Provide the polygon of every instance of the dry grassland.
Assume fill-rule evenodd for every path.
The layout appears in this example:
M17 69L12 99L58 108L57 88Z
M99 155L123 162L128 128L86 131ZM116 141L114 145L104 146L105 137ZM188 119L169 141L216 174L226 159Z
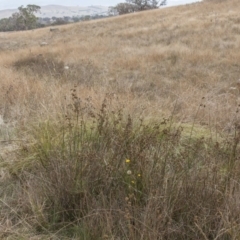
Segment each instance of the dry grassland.
M1 114L6 122L25 123L41 117L46 118L50 113L59 111L63 97L75 83L79 87L82 96L91 96L96 103L107 93L114 93L129 107L132 112L144 112L143 115L157 118L171 115L173 111L182 121L191 122L195 117L196 111L203 98L205 107L198 115L198 122L202 124L216 124L220 129L229 130L229 126L235 117L236 110L239 103L240 55L239 51L240 37L240 22L238 5L236 1L225 1L218 3L209 1L195 4L119 17L108 19L70 25L62 27L60 32L49 32L49 28L32 31L0 34L0 48ZM48 46L40 47L39 42L49 42ZM61 64L69 66L69 71L64 71ZM19 64L19 68L13 67Z
M240 103L240 7L239 0L206 1L189 5L150 11L106 19L61 26L59 32L50 32L48 28L31 31L6 33L0 33L0 148L4 162L12 160L11 150L19 148L18 139L21 146L31 142L32 127L39 123L58 119L60 115L64 113L71 101L71 92L75 85L77 95L82 99L91 99L92 106L97 109L101 109L103 101L106 95L111 96L112 103L115 107L121 105L135 118L143 117L148 120L158 122L165 118L173 117L174 122L181 122L188 130L193 124L205 133L210 130L223 136L234 134L239 122L238 108ZM144 232L141 238L130 230L121 235L113 232L103 235L98 239L186 239L186 235L180 235L183 230L179 225L179 233L171 224L166 222L172 229L158 238L157 227L154 229L155 233L148 233L148 227L144 228ZM209 231L207 237L204 232L207 228L205 224L196 221L194 227L199 234L192 234L188 239L239 239L239 219L236 220L236 229L231 233L228 227L233 223L229 219L221 218L229 224L227 228L220 228L216 234ZM16 209L0 223L0 228L7 234L1 237L11 236L15 239L21 239L19 234L13 235L17 228L11 219L11 214L19 216ZM29 231L29 221L21 217L24 228L20 230L24 233L22 239L30 239L29 235L24 234ZM1 201L1 205L10 206L6 196L2 193L5 197ZM91 234L80 239L93 239ZM40 46L41 42L48 42L47 46ZM27 206L27 201L17 206ZM7 174L3 173L1 177L5 178ZM57 239L57 233L51 236ZM44 202L39 208L44 208ZM211 224L213 229L215 219ZM48 228L41 226L44 231ZM45 239L40 237L31 239ZM8 145L9 139L13 141ZM99 228L95 236L99 234ZM213 165L208 168L214 169ZM212 203L217 199L213 198ZM0 213L4 216L5 212Z

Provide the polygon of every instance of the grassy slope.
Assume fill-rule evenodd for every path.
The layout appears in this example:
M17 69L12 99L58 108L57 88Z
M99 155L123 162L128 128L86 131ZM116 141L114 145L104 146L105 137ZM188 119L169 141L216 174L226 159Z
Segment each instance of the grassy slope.
M83 101L89 111L89 101L96 115L107 93L111 107L116 110L120 104L131 114L134 122L140 117L157 122L165 117L173 116L175 120L181 121L186 132L180 133L167 125L165 130L151 134L153 130L142 131L141 127L138 132L130 128L128 120L119 119L121 127L103 130L111 133L102 136L96 129L96 139L87 138L89 152L82 152L83 156L100 161L116 157L110 149L123 149L117 156L121 162L126 158L147 159L145 163L137 163L135 167L147 176L141 182L146 188L142 194L153 198L136 201L135 191L129 193L125 186L131 180L126 174L125 165L119 167L114 174L120 174L120 179L124 179L125 185L120 182L115 188L123 193L115 192L111 193L110 202L105 189L99 188L102 195L101 201L95 203L96 193L91 193L91 184L81 191L88 192L87 216L96 216L80 226L74 221L72 232L76 228L75 237L90 239L97 236L101 239L115 239L122 238L139 239L139 229L144 229L141 239L167 239L186 239L186 235L191 239L238 239L240 232L237 214L234 210L237 205L236 201L239 191L233 192L239 174L236 154L239 137L235 137L232 143L224 142L220 148L212 142L200 140L185 143L186 134L191 133L193 124L198 126L197 133L209 136L209 130L201 130L201 125L218 132L233 133L239 118L237 111L239 96L240 54L238 50L240 42L240 28L239 5L237 0L227 1L210 1L184 6L146 12L65 26L61 26L59 32L50 32L48 28L32 31L0 34L0 113L5 123L0 126L0 140L18 139L30 141L30 145L23 143L24 164L18 162L8 168L18 180L9 178L7 172L3 172L3 185L8 191L1 193L2 217L1 227L4 232L2 238L10 235L14 239L26 238L39 232L49 233L53 238L59 237L54 231L57 220L49 219L46 212L51 196L46 200L30 174L35 173L40 183L45 178L49 184L48 189L54 190L54 180L36 163L38 169L25 170L25 163L28 165L37 155L41 160L44 156L51 161L50 171L70 178L60 178L64 186L64 181L75 182L71 177L72 165L62 174L56 166L55 158L65 161L59 153L59 127L47 125L47 120L51 122L67 111L69 103L74 105L76 99L71 99L71 89L76 85L76 93L81 99L92 98ZM89 182L103 179L107 182L116 177L108 174L102 175L106 169L99 163L98 168L84 161L88 170L96 172L96 176L89 175ZM19 147L12 144L2 147L3 164L14 159L9 150ZM130 138L126 132L121 132L125 127L134 137L129 151L122 140ZM140 155L137 145L138 141L149 142L149 148ZM105 138L107 144L95 149L97 138ZM148 163L156 160L156 155L159 162L154 172ZM193 168L186 173L184 167L190 158ZM168 137L160 145L156 141L163 133ZM121 209L124 213L117 215L106 207ZM102 215L91 210L105 207L107 211ZM158 180L167 165L167 172L164 180ZM61 218L59 228L66 229L71 219L66 219L67 225L63 227ZM58 202L55 206L58 212L65 208ZM65 190L55 193L60 200ZM131 219L138 221L134 227L130 225ZM31 149L33 138L38 147ZM187 200L190 207L186 209L182 207ZM46 46L40 47L42 41L50 43ZM161 193L157 189L158 185L163 183ZM197 200L202 207L198 209L195 204ZM161 203L155 201L157 197L163 199ZM72 199L64 199L67 203L72 201L77 205ZM104 230L93 228L97 224ZM64 70L64 66L69 66L69 70ZM101 117L96 122L101 125ZM189 190L193 197L188 198ZM21 225L20 231L15 224ZM51 136L51 145L47 136ZM66 155L73 155L66 150ZM43 125L35 126L44 121ZM121 222L120 226L114 221ZM106 221L107 227L102 226ZM214 205L219 200L219 204Z
M145 115L156 116L169 116L175 105L175 113L185 121L192 121L203 96L206 109L200 113L198 120L204 124L208 123L209 119L223 129L227 129L235 114L239 93L239 61L240 55L238 49L240 39L239 12L237 1L227 1L219 2L211 1L207 2L148 12L102 20L63 26L59 33L51 33L46 29L26 32L8 33L1 33L0 37L1 45L0 61L1 71L1 87L0 91L2 114L6 121L10 120L25 121L30 117L49 112L59 107L62 98L75 82L81 89L81 94L86 96L91 95L97 103L99 95L103 95L107 92L118 94L122 100L126 99L132 112L138 112L145 108ZM50 60L61 61L70 66L67 78L59 84L59 76L50 80L54 67L44 67L45 75L36 76L36 72L32 73L17 71L12 67L16 62L24 58L31 60L40 54L44 60L52 55ZM45 41L50 44L45 47L40 47L39 43Z

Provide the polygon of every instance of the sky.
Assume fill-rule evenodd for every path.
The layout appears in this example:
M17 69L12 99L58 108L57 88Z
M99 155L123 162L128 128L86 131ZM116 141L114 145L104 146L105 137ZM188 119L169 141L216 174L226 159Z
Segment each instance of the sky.
M28 4L33 4L41 6L49 5L53 4L67 6L88 6L95 5L110 6L114 6L119 3L121 2L125 2L125 0L66 0L17 0L0 0L0 10L9 9L16 9L20 6L22 5L26 6ZM185 4L195 2L198 0L167 0L168 4L166 5L171 6Z

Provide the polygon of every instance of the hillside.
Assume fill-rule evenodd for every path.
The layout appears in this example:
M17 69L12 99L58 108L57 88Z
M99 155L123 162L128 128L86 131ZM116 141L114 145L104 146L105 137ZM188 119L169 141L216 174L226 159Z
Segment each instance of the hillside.
M0 33L0 145L2 164L1 187L0 198L1 211L0 239L28 239L37 235L41 239L95 239L128 239L238 239L240 234L239 213L239 148L240 64L240 6L237 0L206 0L199 3L183 6L160 9L104 19L61 26L58 32L45 28L32 31ZM74 183L79 171L85 174L80 186ZM75 216L72 209L77 206L84 210ZM148 126L138 125L142 118ZM76 160L81 159L84 164L80 166ZM81 132L73 133L81 125ZM164 131L157 130L166 125ZM132 159L140 159L136 164ZM60 124L67 122L67 127ZM117 171L125 171L125 175ZM133 179L135 169L137 174Z
M143 104L147 104L147 114L161 115L163 111L169 115L172 110L171 106L175 106L175 112L183 116L186 121L191 119L201 99L205 96L205 102L209 110L201 116L201 121L208 116L206 122L211 117L225 129L231 121L237 106L238 90L232 89L238 86L239 72L238 60L239 32L239 20L237 14L238 9L234 5L234 1L217 3L209 1L204 3L197 3L192 5L153 11L126 16L121 16L101 21L96 21L61 27L60 32L52 34L47 28L35 31L16 33L0 33L2 63L1 80L8 76L7 80L2 80L4 85L15 85L19 81L26 80L26 75L21 71L15 71L14 64L22 59L32 58L40 54L45 58L52 57L70 67L69 75L74 74L79 71L89 77L83 66L91 68L91 80L96 88L101 87L103 93L110 91L123 94L133 100L144 99ZM63 85L70 86L74 83L78 83L77 79L68 80ZM34 73L27 76L27 78L39 79ZM39 47L41 42L50 43L45 47ZM82 79L78 82L82 87L86 86L80 81L90 82ZM217 110L221 104L221 111ZM25 89L21 89L25 95ZM49 76L46 74L46 81ZM35 84L40 81L35 80ZM17 101L19 105L22 101Z

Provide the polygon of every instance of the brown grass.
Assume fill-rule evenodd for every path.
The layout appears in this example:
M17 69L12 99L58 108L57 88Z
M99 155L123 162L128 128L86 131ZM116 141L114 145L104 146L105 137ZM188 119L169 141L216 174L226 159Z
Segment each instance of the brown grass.
M0 195L1 216L0 231L5 233L0 238L27 239L34 235L38 239L59 238L59 228L62 234L71 224L72 238L80 236L84 239L127 239L238 239L240 234L237 200L239 195L238 183L239 167L236 162L239 138L238 131L240 95L240 19L239 15L240 7L237 0L209 1L204 2L93 21L62 26L59 32L50 32L48 28L31 31L6 33L0 33L0 115L4 122L0 124L0 146L3 168L1 187L5 189ZM90 183L81 193L86 212L76 211L79 207L73 195L68 199L64 199L64 191L75 183L71 172L73 167L69 161L65 170L60 167L66 159L61 154L58 141L64 115L69 112L69 106L75 106L70 93L72 88L82 101L91 102L92 111L101 116L101 108L105 98L111 96L109 113L103 116L108 124L101 127L110 133L104 135L106 145L96 146L94 141L87 139L89 152L80 152L81 157L101 162L96 165L82 161L89 170L84 178ZM132 145L134 151L133 158L138 158L139 153L147 162L157 158L159 164L155 171L142 162L136 167L143 168L147 177L153 176L153 182L149 179L144 179L144 200L136 206L132 206L136 196L128 193L123 182L118 182L113 192L106 192L100 181L96 188L98 192L90 192L91 183L100 179L108 183L126 170L122 165L112 174L103 169L102 160L115 157L121 162L130 156L120 151L125 146L121 141L129 137L120 131L128 126L125 118L116 130L112 125L111 111L119 108L130 114L133 122L143 117L147 125L169 119L171 123L165 130L168 141L159 143L153 139L163 132L154 132L154 137L148 132L140 131ZM48 146L45 134L53 136L52 154L39 151ZM150 143L142 156L139 151L136 139ZM162 171L166 166L167 170L162 188L158 189L160 179L157 170ZM189 159L194 162L190 171L186 176L183 168ZM41 164L44 153L49 165L47 171ZM57 215L47 212L53 204L56 208ZM87 135L89 130L89 118L85 118ZM179 122L183 130L180 134L175 124ZM57 186L55 180L50 171L60 178ZM39 46L42 41L49 42L47 46ZM199 136L203 136L212 138L206 141ZM90 229L98 225L92 235ZM65 206L70 203L74 211ZM14 152L17 148L21 149L20 153ZM53 201L52 196L57 196L56 202ZM89 104L82 111L89 110ZM37 149L30 148L37 143ZM32 159L36 167L31 166ZM80 225L79 219L85 219ZM138 134L133 129L131 134ZM64 187L62 183L70 183ZM97 121L101 124L101 117ZM96 197L102 200L96 201Z
M55 83L61 82L58 87L54 87L54 93L71 87L73 82L82 86L93 88L104 95L108 91L119 95L121 99L129 98L136 103L148 103L148 112L155 116L159 109L153 106L161 106L160 117L164 113L169 116L177 100L178 102L176 112L185 121L192 121L196 109L202 97L206 98L206 108L209 114L205 122L216 119L221 129L226 129L234 114L239 101L239 63L240 57L238 49L240 39L238 10L234 1L215 2L211 1L184 6L135 14L108 19L70 25L62 27L60 32L56 33L49 32L48 28L33 31L13 33L1 33L1 84L17 88L22 81L24 85L30 82L45 79L44 84L52 77L56 78ZM38 101L44 100L44 108L51 111L52 105L51 97L46 98L45 94L39 92ZM20 105L27 91L23 90L12 107L24 109L28 106ZM26 61L25 71L13 67ZM69 66L69 72L63 70L61 65L56 68L56 64L63 64ZM46 41L50 45L43 47L38 46L41 41ZM1 96L6 95L6 88L1 88ZM29 75L30 69L34 74ZM37 91L46 87L41 86ZM199 122L203 120L200 115ZM29 118L23 114L23 118Z

